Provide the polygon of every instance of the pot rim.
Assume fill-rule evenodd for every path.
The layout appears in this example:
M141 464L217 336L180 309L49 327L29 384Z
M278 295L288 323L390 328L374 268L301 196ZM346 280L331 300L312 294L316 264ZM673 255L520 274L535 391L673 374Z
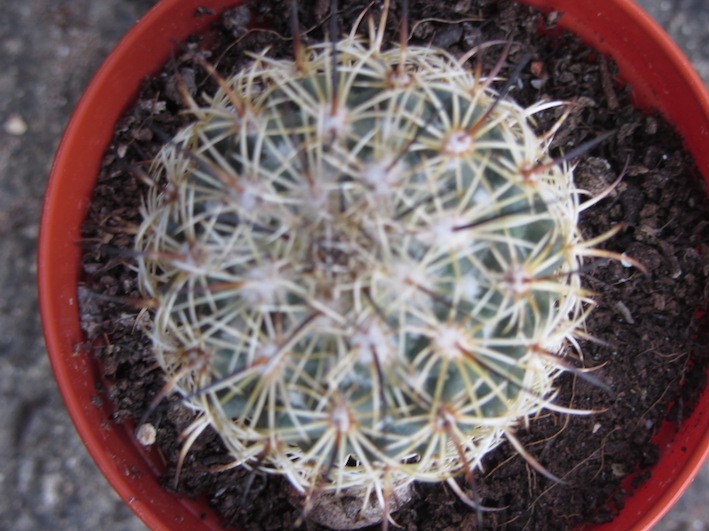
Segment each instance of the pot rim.
M238 4L240 0L161 0L122 39L95 74L76 107L57 150L45 194L38 243L38 271L39 301L46 344L57 384L76 429L99 468L127 505L153 530L195 526L205 529L221 529L221 521L202 500L194 501L166 492L156 477L161 469L159 456L139 446L127 426L104 427L109 421L109 406L94 406L89 398L99 395L94 385L101 380L86 351L75 349L83 341L78 316L77 285L80 265L79 230L114 123L134 99L140 80L156 71L168 59L172 43L206 30L225 8ZM636 87L636 102L643 107L654 107L678 127L705 178L709 181L709 150L703 149L709 142L709 97L706 87L683 54L660 27L631 0L616 0L605 2L573 2L573 13L566 13L559 22L601 52L613 56L624 80ZM690 483L709 455L709 389L704 392L694 413L677 431L660 442L661 458L652 478L639 487L613 522L593 529L649 529L661 519ZM598 33L599 18L613 16L635 21L625 35ZM566 0L517 0L549 12ZM679 80L681 94L668 97L668 79ZM197 8L208 4L216 12L195 18ZM631 45L631 54L618 55L622 44ZM107 99L115 104L105 113L99 111ZM680 122L681 116L691 116L698 124ZM108 137L102 124L111 123ZM124 91L127 81L133 84L130 92ZM660 68L658 56L668 61ZM71 198L61 191L72 190Z

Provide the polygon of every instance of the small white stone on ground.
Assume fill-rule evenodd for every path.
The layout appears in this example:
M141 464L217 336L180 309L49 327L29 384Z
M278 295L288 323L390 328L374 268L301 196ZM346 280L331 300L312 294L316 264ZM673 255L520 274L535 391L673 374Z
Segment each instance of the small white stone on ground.
M28 126L24 119L20 115L16 114L12 114L4 123L4 128L5 132L11 135L16 136L21 136L25 134L28 130Z

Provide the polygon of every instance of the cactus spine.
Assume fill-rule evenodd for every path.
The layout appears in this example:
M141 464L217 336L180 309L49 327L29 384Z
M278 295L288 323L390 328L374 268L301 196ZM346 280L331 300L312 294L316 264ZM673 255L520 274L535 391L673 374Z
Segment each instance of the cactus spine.
M584 247L577 231L578 198L567 164L555 164L547 153L552 134L537 136L530 123L535 113L559 103L542 103L526 109L492 91L489 79L477 77L442 50L411 46L383 51L381 33L367 40L351 35L335 43L306 48L300 65L258 54L248 68L230 77L204 107L193 107L195 121L162 149L150 171L154 183L145 199L142 224L136 237L140 289L156 302L148 327L156 357L172 387L197 415L186 436L187 446L208 426L218 431L236 464L285 475L298 490L364 488L382 501L392 486L414 480L441 481L476 467L485 454L553 400L558 354L583 321L585 302L577 272Z

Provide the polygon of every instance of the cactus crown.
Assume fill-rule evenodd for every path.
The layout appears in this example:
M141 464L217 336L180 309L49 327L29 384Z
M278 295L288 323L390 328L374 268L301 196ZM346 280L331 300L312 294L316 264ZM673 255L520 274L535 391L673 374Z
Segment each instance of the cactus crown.
M475 76L444 51L414 46L383 51L380 39L365 40L352 35L336 43L307 47L302 65L258 55L248 68L228 78L207 106L193 109L196 120L163 148L150 170L155 183L146 198L137 243L140 288L157 302L148 327L156 357L170 382L197 415L187 434L189 443L210 425L217 431L238 464L286 475L298 489L364 487L380 495L392 481L440 481L476 466L484 454L553 399L553 379L560 370L554 358L584 317L584 297L579 286L578 200L568 166L552 162L547 152L552 134L537 136L529 122L535 113L557 103L524 108L492 91L489 79Z

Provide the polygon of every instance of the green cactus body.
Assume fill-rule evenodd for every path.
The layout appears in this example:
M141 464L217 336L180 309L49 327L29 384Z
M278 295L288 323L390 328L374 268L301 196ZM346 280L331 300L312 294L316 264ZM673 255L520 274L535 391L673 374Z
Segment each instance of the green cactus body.
M390 481L441 481L473 466L521 422L538 413L554 397L553 380L559 369L552 359L579 324L583 310L578 275L577 197L568 168L549 163L548 136L538 137L528 123L534 113L553 104L525 109L495 93L441 50L412 47L383 51L354 36L337 42L335 62L330 44L307 48L301 70L290 61L256 57L250 67L227 80L229 89L219 91L205 108L193 109L197 120L166 145L150 169L155 182L145 201L144 220L137 237L141 289L157 303L148 328L158 362L197 417L187 436L194 438L209 425L220 434L236 463L288 476L298 489L365 487L381 492Z

